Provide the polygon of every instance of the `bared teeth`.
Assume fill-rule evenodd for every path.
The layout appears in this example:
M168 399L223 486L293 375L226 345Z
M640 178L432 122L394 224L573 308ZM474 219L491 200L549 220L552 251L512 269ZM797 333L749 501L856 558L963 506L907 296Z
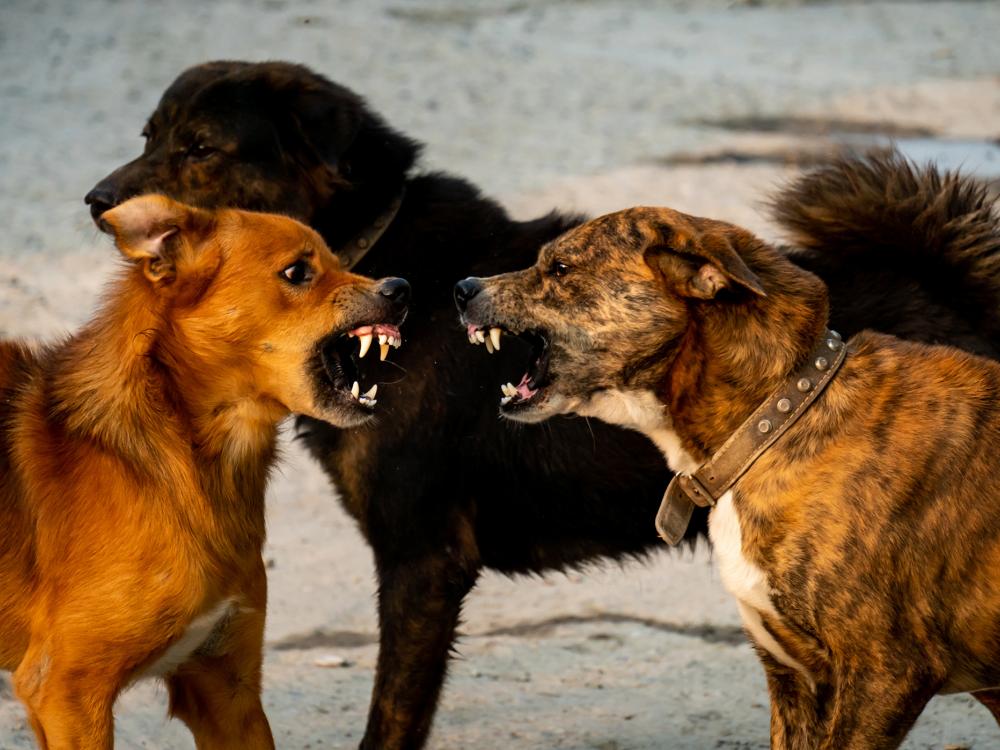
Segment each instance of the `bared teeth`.
M485 342L485 346L489 354L495 353L494 352L494 347L491 339L486 339Z
M512 396L505 396L501 398L500 402L501 406L505 406L509 403L510 403L513 398Z
M385 345L388 339L388 338L387 334L381 333L378 337L379 345Z
M367 399L372 400L376 396L378 386L376 384L371 387L364 395Z
M360 347L359 352L359 357L362 358L366 355L371 345L374 336L370 333L366 333L359 336Z
M499 351L501 347L500 345L501 337L501 330L497 327L492 327L489 331L489 337L492 344L493 349Z
M517 389L512 383L508 382L500 386L502 392L506 397L511 398L515 397L519 391Z
M380 360L385 362L390 347L388 343L380 342ZM387 338L384 336L380 336L380 340Z
M485 343L485 332L481 329L475 331L475 336L478 343Z
M360 394L360 387L358 381L354 381L351 390L352 396L356 399L358 399Z

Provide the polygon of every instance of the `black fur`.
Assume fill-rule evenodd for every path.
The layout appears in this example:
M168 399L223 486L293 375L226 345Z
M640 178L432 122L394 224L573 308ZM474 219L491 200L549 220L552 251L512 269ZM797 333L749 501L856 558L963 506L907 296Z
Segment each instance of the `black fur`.
M223 116L200 105L209 90L231 104L224 117L263 129L270 117L280 137L261 132L231 136L258 142L253 165L244 164L239 151L205 175L206 165L163 165L155 142L143 156L107 177L88 198L98 215L97 202L116 203L133 193L154 188L205 206L243 201L255 207L291 211L320 230L334 249L365 228L403 186L406 191L401 210L387 232L355 270L370 276L403 275L415 290L404 333L406 344L390 357L400 368L397 384L379 389L379 419L376 427L344 432L310 419L298 422L302 437L340 490L340 497L373 548L379 580L380 652L364 748L419 748L427 739L464 598L484 566L508 573L540 572L661 549L652 522L669 477L659 452L639 436L598 422L562 417L538 426L515 425L497 420L498 385L522 373L526 356L505 340L502 352L492 357L469 345L455 315L451 289L458 279L520 269L533 263L539 246L581 220L556 213L528 222L516 222L467 182L444 174L411 175L417 145L387 126L353 94L303 68L279 63L219 63L185 72L183 97L165 96L152 120L179 134L194 121ZM993 352L997 345L995 307L982 314L990 323L976 330L965 296L1000 287L995 275L961 266L951 274L953 287L941 287L942 272L961 261L938 249L937 223L929 236L917 236L890 256L858 237L847 243L840 235L821 235L802 261L829 281L839 307L832 322L846 337L866 325L924 341L952 340L974 351ZM325 111L327 126L307 130L308 144L288 142L287 118L310 119L295 108L307 101L310 112ZM298 194L305 179L315 184L320 166L331 192L321 200L296 199L295 205L276 196ZM840 190L821 190L853 162L844 162L817 177L818 211ZM944 222L958 221L969 205L958 201L934 207ZM845 217L878 215L865 198L842 205ZM778 201L786 216L805 191L801 185ZM297 86L310 95L283 97L285 109L275 109L269 91L295 92ZM704 536L706 516L697 514L688 538ZM243 177L237 189L225 177L241 169ZM804 217L799 231L805 236L816 222ZM263 150L258 145L276 136L285 141ZM878 236L880 224L864 219Z

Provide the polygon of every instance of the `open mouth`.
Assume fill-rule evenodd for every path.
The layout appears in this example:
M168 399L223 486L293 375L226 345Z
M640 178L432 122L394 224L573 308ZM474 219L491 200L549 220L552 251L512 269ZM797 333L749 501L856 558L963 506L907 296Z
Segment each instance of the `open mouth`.
M487 350L491 354L500 349L503 335L514 337L527 344L530 351L526 370L516 385L509 381L500 386L501 394L500 405L502 410L511 411L524 407L532 402L536 403L541 400L544 389L552 382L548 375L550 349L548 337L540 330L527 330L515 333L501 326L480 326L471 323L467 327L467 334L470 344L484 344Z
M378 323L358 326L343 332L333 334L325 340L321 347L321 359L326 378L336 394L349 403L353 402L370 410L376 406L377 383L363 391L361 361L378 341L379 360L385 361L391 348L398 348L403 342L397 325Z

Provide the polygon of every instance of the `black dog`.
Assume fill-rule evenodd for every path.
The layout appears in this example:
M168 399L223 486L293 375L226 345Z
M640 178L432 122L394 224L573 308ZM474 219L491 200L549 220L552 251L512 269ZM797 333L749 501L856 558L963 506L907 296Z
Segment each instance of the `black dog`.
M529 266L541 245L581 221L576 217L555 214L519 223L466 182L443 174L411 175L419 146L387 126L358 96L302 67L279 63L216 62L189 69L170 86L149 121L145 153L105 178L86 196L94 216L136 193L156 190L190 203L287 212L311 224L364 275L402 275L415 289L403 348L391 357L406 373L401 386L379 395L380 420L373 429L342 432L316 421L300 419L301 435L333 481L374 550L379 580L380 649L371 708L362 748L415 748L423 745L431 725L463 601L484 566L510 574L561 569L600 557L640 556L660 546L652 522L669 478L660 453L638 434L568 417L514 430L496 418L496 383L519 377L540 342L509 342L492 358L468 344L455 319L451 287L464 276L485 276ZM985 355L998 354L997 225L979 188L929 172L915 173L898 159L882 158L868 163L844 162L804 180L779 200L779 217L796 228L804 251L799 260L828 281L837 307L833 323L845 336L867 326L929 342L945 341ZM398 379L400 372L382 367L363 381ZM705 517L699 515L688 531L693 539L704 532Z

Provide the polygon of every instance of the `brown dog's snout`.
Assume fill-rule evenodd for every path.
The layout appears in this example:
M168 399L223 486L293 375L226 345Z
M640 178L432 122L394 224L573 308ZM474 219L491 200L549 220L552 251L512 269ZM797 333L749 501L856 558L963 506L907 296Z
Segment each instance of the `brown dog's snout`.
M398 312L404 311L409 302L411 297L411 288L409 283L404 279L396 277L390 277L381 281L377 288L377 292L382 296L389 300L393 307Z
M482 285L479 279L473 277L469 277L456 283L454 290L454 298L459 311L465 313L469 302L482 291Z

